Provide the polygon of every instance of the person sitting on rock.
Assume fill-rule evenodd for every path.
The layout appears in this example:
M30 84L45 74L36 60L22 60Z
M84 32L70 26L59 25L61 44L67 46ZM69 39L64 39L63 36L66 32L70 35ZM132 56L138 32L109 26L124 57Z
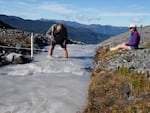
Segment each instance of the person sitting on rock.
M64 57L67 58L68 58L68 54L66 42L68 38L68 35L67 30L64 26L63 24L54 24L54 26L53 24L49 30L48 29L47 36L50 38L51 42L50 49L48 53L48 56L52 56L53 55L53 51L56 44L58 44L63 48L64 52Z
M115 47L110 48L110 51L120 50L121 49L126 50L130 50L128 51L132 50L140 48L139 47L140 40L140 36L138 32L135 24L131 24L129 28L130 28L131 36L130 37L130 41L127 43L122 43L122 44Z

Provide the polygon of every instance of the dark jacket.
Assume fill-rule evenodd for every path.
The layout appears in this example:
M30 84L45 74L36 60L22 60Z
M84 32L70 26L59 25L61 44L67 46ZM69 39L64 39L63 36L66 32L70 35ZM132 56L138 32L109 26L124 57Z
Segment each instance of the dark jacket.
M68 35L67 30L62 24L62 30L59 32L56 31L57 24L56 24L52 25L52 27L48 30L47 35L47 36L51 38L52 41L56 42L56 44L61 44L66 40L68 39Z

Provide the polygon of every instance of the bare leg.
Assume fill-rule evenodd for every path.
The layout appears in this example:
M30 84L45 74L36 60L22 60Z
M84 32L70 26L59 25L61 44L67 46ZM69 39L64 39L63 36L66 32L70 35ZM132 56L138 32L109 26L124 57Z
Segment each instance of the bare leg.
M126 46L124 43L122 44L112 48L110 48L110 51L114 51L122 49L130 51L131 50L130 46Z
M65 46L63 49L64 53L64 57L67 58L68 58L68 53L66 45Z
M51 45L48 53L48 56L52 56L53 55L53 51L55 47L54 45Z

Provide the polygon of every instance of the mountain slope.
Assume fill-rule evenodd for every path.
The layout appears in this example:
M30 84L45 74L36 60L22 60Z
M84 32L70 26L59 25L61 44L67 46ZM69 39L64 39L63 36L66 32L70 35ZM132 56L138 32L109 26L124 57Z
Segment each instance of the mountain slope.
M3 29L13 29L15 28L7 24L0 20L0 28Z
M67 25L70 26L77 28L87 28L93 31L94 32L104 34L111 35L115 36L113 35L119 35L120 34L128 31L128 27L119 27L108 25L102 25L94 24L88 25L82 24L75 22L60 20L52 20L55 21L59 23L62 23ZM48 21L46 22L50 21L51 21L51 20L43 19L39 19L42 21Z
M103 25L98 25L92 24L94 25L90 25L86 27L94 30L92 31L99 32L100 32L104 34L114 35L118 35L122 33L127 32L128 28L126 27L118 27L107 25L101 26Z

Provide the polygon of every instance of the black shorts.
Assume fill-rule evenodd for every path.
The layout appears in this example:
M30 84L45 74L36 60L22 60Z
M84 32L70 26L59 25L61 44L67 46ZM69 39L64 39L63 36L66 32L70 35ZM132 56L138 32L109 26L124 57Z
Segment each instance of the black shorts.
M64 42L60 43L59 43L52 41L51 40L51 44L52 46L59 45L63 48L66 48L66 44Z

